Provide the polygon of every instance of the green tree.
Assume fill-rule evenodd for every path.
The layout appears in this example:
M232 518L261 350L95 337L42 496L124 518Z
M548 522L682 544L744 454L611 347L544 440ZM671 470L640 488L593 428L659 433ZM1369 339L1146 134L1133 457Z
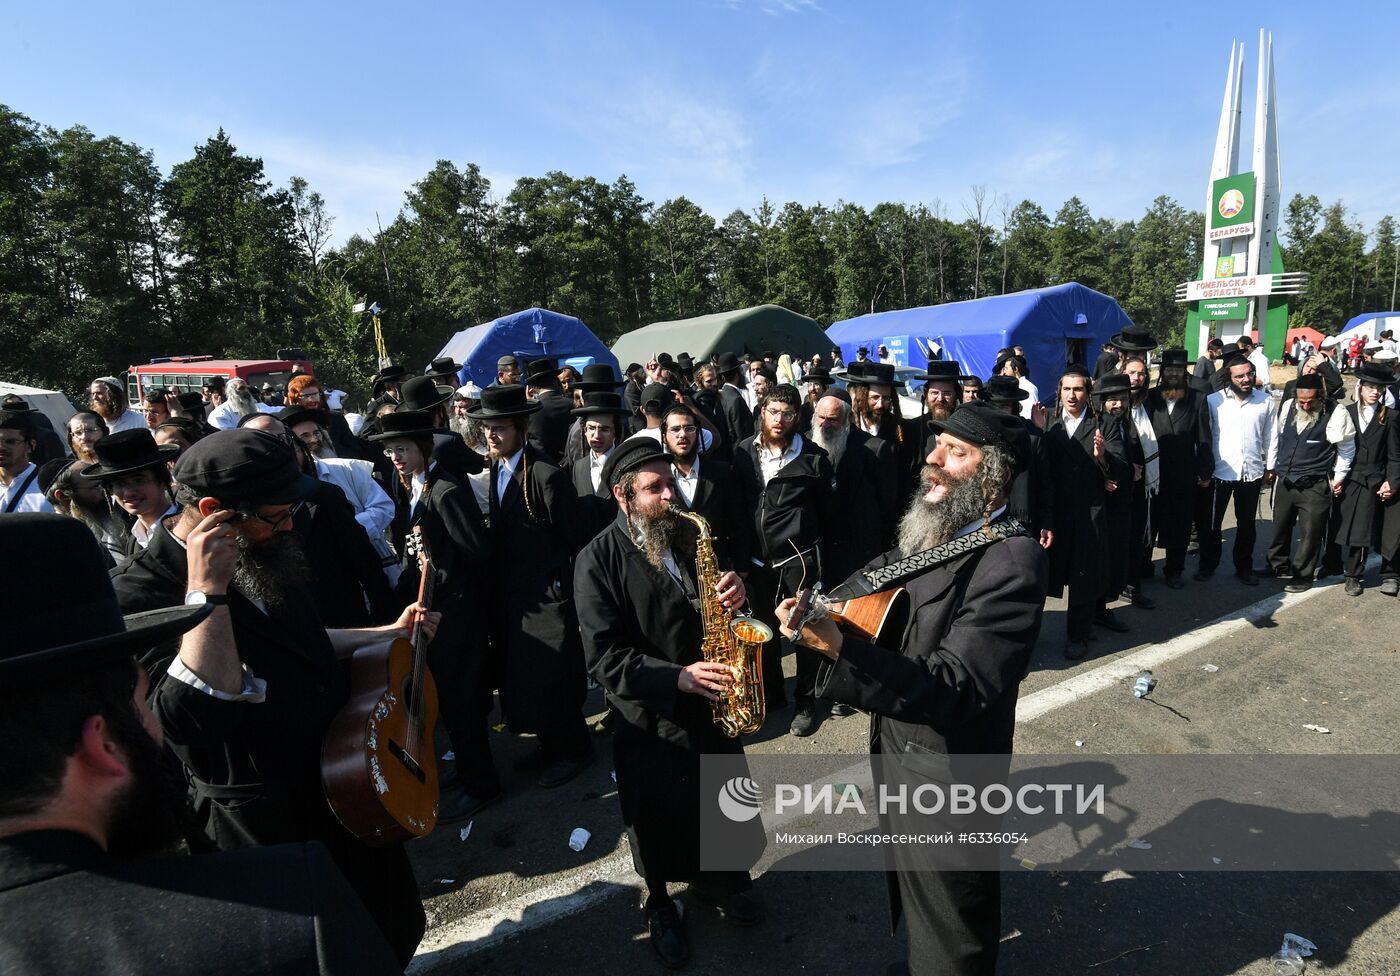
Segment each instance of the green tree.
M1201 263L1200 238L1201 214L1187 210L1169 196L1158 196L1137 224L1130 243L1130 265L1131 285L1123 301L1123 308L1136 324L1148 329L1165 342L1180 342L1184 320L1181 306L1176 303L1174 295L1177 284L1195 279Z
M1009 292L1042 287L1049 283L1049 267L1051 248L1051 227L1049 218L1039 205L1029 200L1023 200L1011 210L1008 220L1008 230L1005 248L1008 253Z
M1076 281L1098 290L1103 278L1102 270L1096 265L1101 256L1097 240L1097 230L1088 209L1076 195L1065 202L1057 213L1050 231L1050 251L1047 269L1048 275L1047 285Z
M719 237L714 219L683 196L662 203L653 211L650 224L653 271L653 300L657 314L672 318L683 318L714 311L719 274L718 267Z

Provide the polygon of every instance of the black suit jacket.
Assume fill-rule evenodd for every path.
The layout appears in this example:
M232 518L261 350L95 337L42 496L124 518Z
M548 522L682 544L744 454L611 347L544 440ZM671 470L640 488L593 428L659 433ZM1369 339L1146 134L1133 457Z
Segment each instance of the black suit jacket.
M158 972L166 976L242 976L253 973L317 976L396 974L403 972L362 904L320 844L290 844L226 853L125 863L112 860L91 838L58 830L30 832L0 839L0 967L5 976L85 976Z
M560 464L566 448L569 428L573 420L571 412L573 405L569 396L558 390L546 390L540 394L536 401L541 409L530 415L527 435L529 442L542 451L555 466Z
M573 462L570 471L572 480L579 502L579 511L588 524L587 538L591 539L608 526L616 516L618 509L616 502L606 483L600 481L599 488L595 491L592 482L590 465L592 452L585 447L585 455Z
M756 557L771 566L803 553L805 562L811 562L810 555L815 550L818 566L825 566L829 539L828 528L834 523L835 474L827 454L808 439L803 437L799 453L764 484L755 438L750 436L736 451L734 469L747 509L753 519Z
M840 583L888 548L896 520L895 501L897 488L893 450L883 441L853 427L849 430L847 444L834 468L836 485L835 510L839 515L830 526L827 554L829 562L825 574L832 584Z
M721 568L743 573L752 568L753 543L751 517L731 466L710 456L696 460L699 467L695 492L689 507L677 491L672 502L705 518L712 528L716 556Z
M729 450L737 451L746 439L751 439L755 432L752 409L748 405L741 391L736 387L726 384L720 389L720 399L724 422L724 438Z
M294 516L294 529L302 539L311 571L307 582L321 620L326 627L349 628L389 622L396 618L398 609L379 557L362 528L358 534L351 530L360 527L355 518L355 510L339 486L318 480L316 490Z

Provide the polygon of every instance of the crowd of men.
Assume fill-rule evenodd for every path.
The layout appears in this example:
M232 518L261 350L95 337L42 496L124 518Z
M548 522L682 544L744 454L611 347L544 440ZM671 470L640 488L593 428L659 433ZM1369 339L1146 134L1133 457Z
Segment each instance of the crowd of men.
M690 512L709 523L719 567L713 599L765 622L776 636L761 658L769 721L810 737L830 714L872 713L872 740L944 753L1010 753L1017 688L1038 635L1046 595L1067 597L1064 656L1087 657L1098 629L1129 632L1133 610L1152 610L1151 578L1172 589L1210 582L1222 559L1225 513L1234 508L1233 573L1248 586L1266 572L1296 593L1337 572L1349 596L1363 595L1369 556L1380 556L1379 594L1400 590L1400 426L1395 352L1380 345L1346 368L1356 382L1349 395L1336 342L1304 356L1297 379L1273 391L1262 351L1247 336L1228 349L1215 339L1191 369L1185 352L1132 327L1113 337L1097 361L1033 381L1021 349L1003 349L986 378L943 358L898 374L887 349L821 356L664 353L625 370L502 356L493 384L463 383L461 364L439 358L419 373L386 365L362 414L343 413L312 374L260 398L243 379L193 392L154 391L135 408L118 377L98 377L62 433L21 399L0 409L0 515L5 547L54 564L17 580L22 635L0 652L0 723L30 744L6 754L0 788L0 913L22 906L33 926L0 935L0 969L47 973L44 945L64 932L59 905L72 897L121 906L102 935L130 955L172 940L140 912L162 888L191 925L209 912L179 903L209 893L257 906L260 877L287 911L342 917L309 935L230 913L209 932L238 932L249 959L320 952L323 972L373 972L406 966L425 929L418 889L402 844L372 845L346 831L325 803L318 766L323 736L349 695L345 657L423 626L451 760L442 763L439 822L463 822L497 800L504 789L488 730L497 705L510 733L533 735L536 749L515 767L546 791L568 784L592 763L598 736L611 735L618 790L654 950L666 966L684 966L691 949L667 885L678 881L737 925L761 920L749 875L699 869L698 757L743 750L710 716L733 676L700 654L704 604ZM984 876L898 872L890 892L908 921L911 972L991 972L999 933L999 890ZM846 637L827 620L792 629L793 598L816 583L839 589L875 565L904 580L916 606L898 654ZM199 856L179 865L115 868L112 860L168 849L177 838ZM1267 489L1274 516L1263 569L1256 567L1256 512ZM416 603L422 566L410 536L426 541L435 593L430 610ZM583 712L590 680L603 687L609 712L590 728ZM72 972L103 971L92 959L74 957Z

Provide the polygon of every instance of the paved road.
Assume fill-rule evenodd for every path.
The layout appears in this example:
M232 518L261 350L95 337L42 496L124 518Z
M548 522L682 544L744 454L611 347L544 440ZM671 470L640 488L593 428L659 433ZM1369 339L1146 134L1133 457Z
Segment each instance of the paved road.
M1370 588L1361 599L1346 598L1337 580L1301 596L1285 596L1273 581L1246 588L1227 573L1175 592L1147 583L1158 610L1119 609L1132 634L1101 633L1090 659L1070 663L1062 657L1064 605L1052 600L1018 710L1018 753L1106 755L1137 753L1393 754L1400 750L1400 708L1392 691L1400 664L1400 604ZM477 817L464 841L459 826L445 827L412 848L431 928L413 968L414 973L655 973L661 969L651 956L611 777L610 742L598 739L598 760L587 775L559 790L545 794L509 766L533 744L501 732L494 740L509 796ZM1400 973L1400 874L1184 874L1117 870L1105 873L1028 871L1004 875L1002 973L1185 974L1264 974L1285 930L1302 934L1320 946L1311 971L1364 974ZM888 935L883 880L879 875L770 872L757 879L767 918L756 930L732 929L699 904L686 904L696 974L746 971L769 974L877 972L901 955L902 942ZM809 740L777 733L788 716L776 716L748 751L865 754L866 718L860 715L830 720ZM1160 680L1152 702L1132 698L1130 676L1145 662ZM584 853L570 851L566 839L577 825L594 835ZM1309 722L1332 730L1325 736L1302 728ZM1260 522L1261 552L1269 524ZM602 710L595 692L590 711Z

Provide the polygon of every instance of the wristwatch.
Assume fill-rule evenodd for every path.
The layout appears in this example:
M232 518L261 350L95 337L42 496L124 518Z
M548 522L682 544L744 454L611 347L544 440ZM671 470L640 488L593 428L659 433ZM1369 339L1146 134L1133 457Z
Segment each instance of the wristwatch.
M199 606L203 605L220 606L229 604L229 598L227 594L209 594L199 590L194 590L187 593L184 600L184 606Z

